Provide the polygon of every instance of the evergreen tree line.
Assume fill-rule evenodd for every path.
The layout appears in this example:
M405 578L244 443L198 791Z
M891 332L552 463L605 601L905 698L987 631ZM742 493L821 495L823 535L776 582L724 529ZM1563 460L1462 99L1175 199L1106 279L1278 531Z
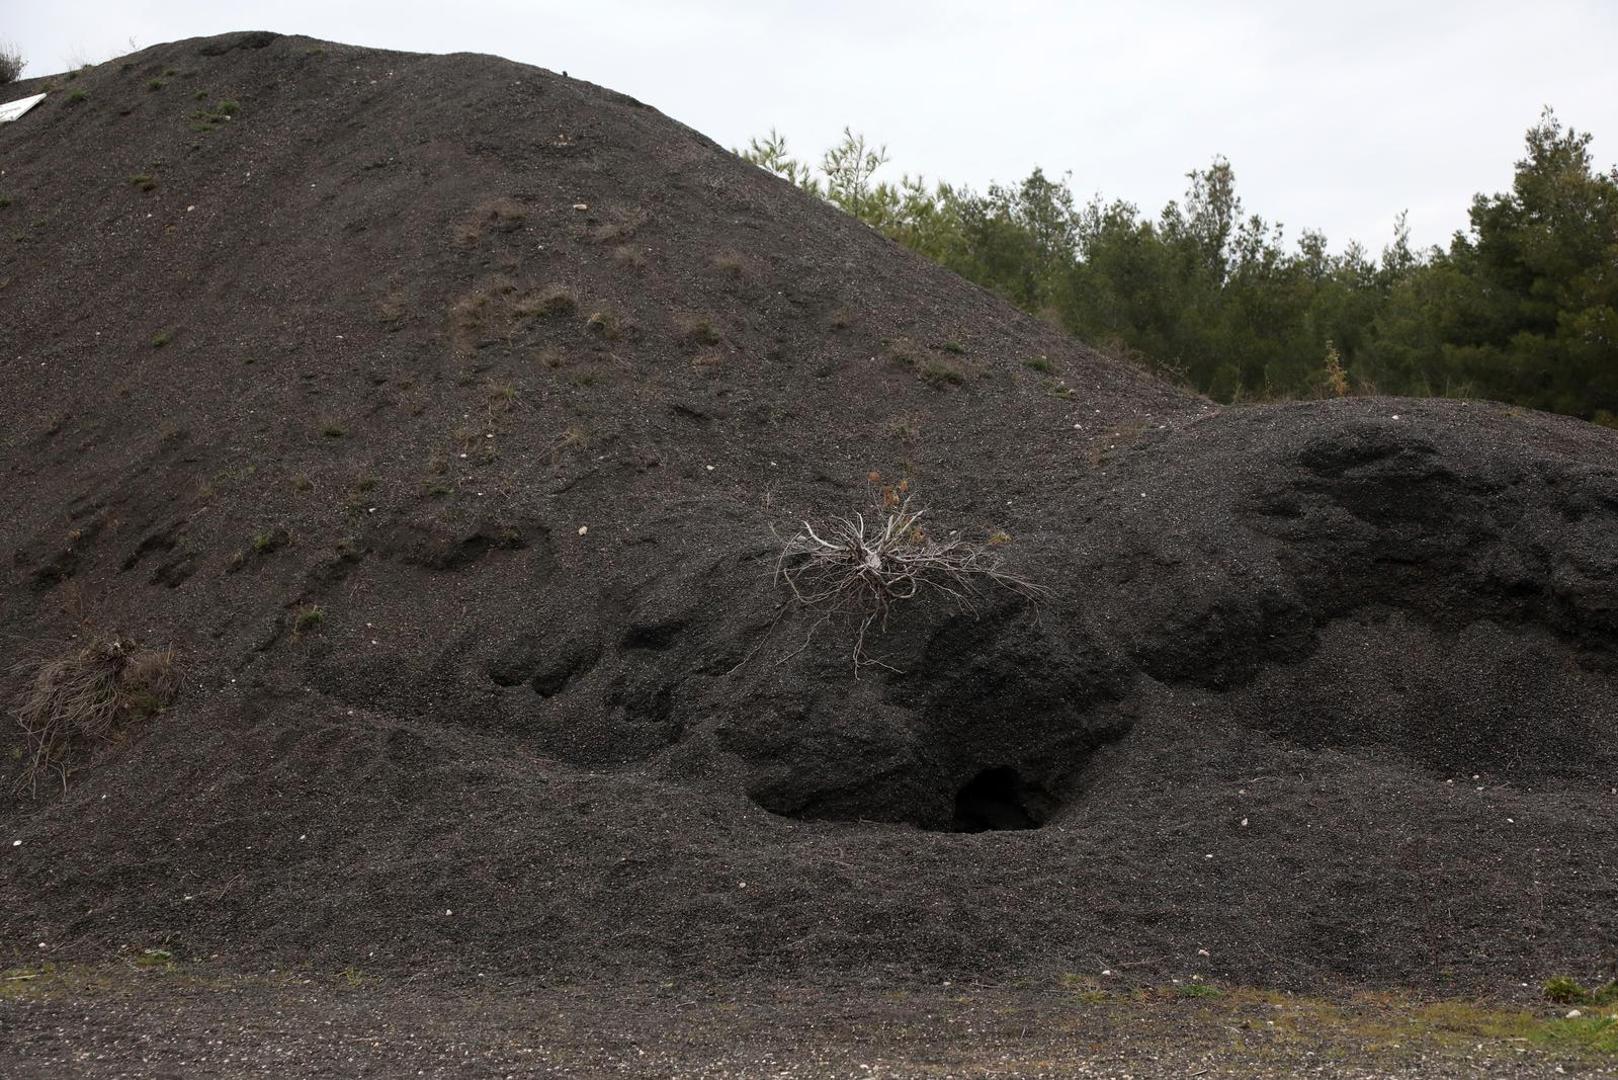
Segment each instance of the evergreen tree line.
M895 183L876 179L889 160L885 149L850 131L814 165L794 157L780 134L754 140L739 155L838 205L885 234L1094 344L1112 349L1223 402L1365 393L1486 397L1618 425L1618 168L1602 173L1592 165L1589 135L1564 126L1549 108L1529 131L1510 192L1473 197L1468 227L1443 248L1412 250L1402 214L1390 243L1374 256L1356 241L1334 254L1322 232L1306 230L1289 245L1280 226L1244 209L1234 171L1224 158L1189 174L1187 192L1152 218L1124 200L1077 202L1067 180L1054 180L1036 168L1021 184L979 190L905 176Z

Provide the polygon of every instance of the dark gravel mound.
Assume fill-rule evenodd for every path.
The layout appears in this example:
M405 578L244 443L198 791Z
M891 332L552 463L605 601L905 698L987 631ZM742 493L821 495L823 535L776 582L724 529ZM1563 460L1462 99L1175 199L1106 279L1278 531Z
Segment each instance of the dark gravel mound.
M1 126L0 450L0 659L50 656L93 628L176 649L187 682L169 709L129 725L60 783L4 802L0 950L20 960L152 947L331 967L702 978L745 972L1023 975L1053 971L1502 990L1618 962L1618 725L1618 436L1590 425L1476 403L1364 400L1222 411L1071 342L633 100L553 73L482 56L405 56L258 33L158 46L67 80L24 120ZM996 544L1010 571L1047 589L1038 604L996 588L968 613L935 596L899 605L856 679L850 625L793 609L771 579L782 536L867 504L872 469L932 507L930 530Z

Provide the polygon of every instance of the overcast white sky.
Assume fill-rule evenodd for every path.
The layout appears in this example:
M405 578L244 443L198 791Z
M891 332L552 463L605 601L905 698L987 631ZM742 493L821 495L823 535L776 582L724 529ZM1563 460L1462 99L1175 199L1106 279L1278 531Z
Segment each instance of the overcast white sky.
M141 45L232 30L265 28L351 43L411 50L488 52L562 71L633 95L731 147L775 125L801 155L817 157L846 123L889 145L895 177L901 169L978 186L1023 178L1037 164L1053 175L1070 171L1076 194L1126 198L1153 211L1183 190L1183 174L1222 153L1232 160L1247 209L1284 222L1292 240L1304 225L1324 229L1337 249L1350 237L1380 250L1400 209L1407 209L1417 244L1443 243L1460 227L1473 192L1506 189L1524 132L1548 103L1570 124L1593 133L1598 164L1618 162L1618 3L1608 0L1425 2L1116 2L827 0L805 3L734 0L464 0L455 4L409 0L281 0L273 4L211 0L3 0L0 33L24 52L34 76L127 51L129 37Z

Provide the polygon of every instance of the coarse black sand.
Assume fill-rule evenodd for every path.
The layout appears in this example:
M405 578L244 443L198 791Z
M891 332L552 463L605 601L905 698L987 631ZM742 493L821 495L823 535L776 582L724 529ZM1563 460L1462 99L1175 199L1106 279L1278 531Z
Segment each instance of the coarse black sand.
M1343 1000L1374 993L1529 1005L1555 974L1599 983L1618 975L1618 432L1485 402L1360 399L1222 409L1065 337L629 97L495 57L403 55L263 33L166 44L6 95L53 92L0 136L0 656L18 693L33 661L110 631L174 649L186 683L174 705L0 807L0 961L17 972L0 1039L19 1048L65 1016L150 1009L173 993L235 1025L300 999L282 987L216 1001L190 984L158 992L140 958L239 972L361 973L404 1027L441 1008L412 991L498 978L518 998L574 986L605 1017L623 986L670 1025L689 987L741 1001L748 986L797 987L770 1000L880 1012L908 987L1054 987L1101 978L1104 998L1192 982ZM904 480L934 533L988 543L1040 598L992 588L969 613L934 595L897 605L856 673L853 623L795 609L771 576L784 539L809 521L869 508L872 488ZM143 981L137 993L35 975L109 963ZM9 785L28 760L20 730L0 734ZM1041 1027L1016 1044L1027 1076ZM802 1075L855 1075L842 1058ZM515 1012L473 1026L509 1033ZM1049 1075L1086 1075L1060 1056Z

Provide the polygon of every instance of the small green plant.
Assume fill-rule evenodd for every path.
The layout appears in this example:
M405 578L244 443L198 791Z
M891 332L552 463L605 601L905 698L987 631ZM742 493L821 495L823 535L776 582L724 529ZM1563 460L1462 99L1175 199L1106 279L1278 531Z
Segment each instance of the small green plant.
M1325 396L1336 397L1346 397L1350 391L1350 385L1346 371L1341 363L1341 357L1332 340L1328 339L1326 343L1326 351L1323 363L1321 382Z
M943 351L958 355L964 355L967 349L959 341L953 340L947 340L940 346Z
M346 437L348 433L347 426L337 419L328 417L321 420L319 430L322 437L329 439L340 439Z
M491 379L487 385L489 408L494 412L507 412L518 399L518 391L515 385L510 382Z
M1194 999L1203 999L1216 998L1222 996L1222 992L1218 987L1208 983L1198 982L1176 984L1174 991L1175 995L1181 998Z
M255 533L251 541L252 550L259 555L266 555L289 545L291 541L290 533L284 528L277 527L272 529L264 530Z
M292 629L294 638L299 638L319 628L324 623L326 616L325 610L317 604L305 604L294 609L292 621Z
M174 956L169 950L158 948L148 948L140 951L130 961L133 966L144 970L171 972L175 965Z
M1034 356L1023 360L1023 366L1042 374L1054 374L1057 366L1045 355Z
M151 339L151 347L155 349L160 349L166 346L172 342L174 335L173 330L165 329L155 333Z
M239 109L238 103L230 99L219 100L211 109L200 109L193 112L190 118L190 126L193 131L204 132L213 130L222 124L230 121L237 113Z
M157 187L157 182L154 176L142 173L134 175L130 177L130 183L140 191L145 192L149 192L153 190Z
M921 365L919 373L923 380L934 387L957 386L965 385L966 377L965 372L957 365L949 361L935 358L927 358Z
M920 366L922 355L916 344L909 337L897 337L885 342L885 352L890 361L900 367L910 370L916 370Z
M1543 995L1548 1002L1561 1005L1581 1005L1602 1007L1618 1004L1618 979L1593 989L1587 989L1575 979L1565 976L1557 976L1548 980L1543 986Z
M76 88L67 96L66 100L67 104L72 105L80 104L87 100L89 96L88 93L81 88Z
M0 209L3 209L12 205L13 201L9 196L0 196Z
M160 91L166 86L166 82L162 79L155 78L148 81L147 88L149 92L155 92Z

